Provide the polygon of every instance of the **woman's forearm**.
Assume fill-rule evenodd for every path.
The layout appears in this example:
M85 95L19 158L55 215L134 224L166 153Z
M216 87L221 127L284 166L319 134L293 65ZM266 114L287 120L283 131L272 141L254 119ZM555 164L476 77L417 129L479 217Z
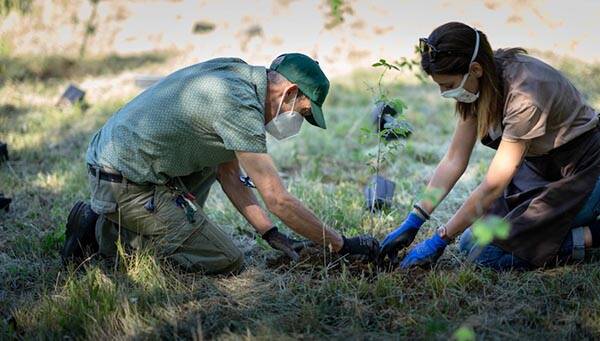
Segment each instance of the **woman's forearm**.
M526 151L529 145L529 141L512 141L502 140L494 157L483 181L475 190L461 207L448 222L446 225L446 233L448 237L454 237L462 232L476 220L487 212L495 199L499 198L518 170L524 157Z
M446 232L448 237L452 238L460 234L476 220L480 217L485 214L494 201L502 194L503 188L489 186L484 182L478 186L461 207L447 223L446 226Z
M477 139L477 117L468 117L470 118L458 120L456 129L449 148L444 157L437 167L427 187L426 194L421 200L419 204L428 214L432 213L442 200L447 196L466 169L475 143Z
M432 213L442 200L447 196L463 173L467 166L458 162L454 162L450 160L444 159L438 166L428 184L425 192L432 194L422 198L419 203L421 207L429 213Z

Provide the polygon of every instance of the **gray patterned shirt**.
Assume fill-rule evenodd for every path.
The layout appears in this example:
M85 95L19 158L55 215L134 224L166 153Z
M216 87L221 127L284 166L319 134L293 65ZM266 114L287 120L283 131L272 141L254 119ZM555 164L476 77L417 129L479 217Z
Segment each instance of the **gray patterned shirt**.
M140 183L146 182L163 184L173 177L183 176L235 159L234 151L267 153L264 125L264 109L267 86L266 68L249 65L237 58L218 58L184 68L171 74L136 97L115 113L91 139L85 160L92 165L108 167L119 171L129 180Z

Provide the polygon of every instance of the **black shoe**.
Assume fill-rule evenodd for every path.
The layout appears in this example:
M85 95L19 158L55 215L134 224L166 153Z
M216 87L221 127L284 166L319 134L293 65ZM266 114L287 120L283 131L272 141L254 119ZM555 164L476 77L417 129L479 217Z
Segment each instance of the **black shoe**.
M99 215L93 212L91 206L81 201L77 201L69 214L66 226L65 243L61 251L61 256L64 263L71 261L78 261L83 260L85 255L97 252L99 248L95 236L95 225Z

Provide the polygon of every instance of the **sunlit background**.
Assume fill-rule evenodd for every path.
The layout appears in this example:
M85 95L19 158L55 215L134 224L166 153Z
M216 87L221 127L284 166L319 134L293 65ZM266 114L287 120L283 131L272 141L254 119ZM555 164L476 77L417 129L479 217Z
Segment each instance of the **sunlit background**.
M178 63L183 65L217 56L241 56L250 63L266 64L281 52L300 51L319 59L327 72L332 75L346 74L354 67L364 67L380 57L391 59L412 55L415 43L419 37L426 36L437 26L448 21L460 21L473 25L487 33L493 47L521 46L579 58L590 62L600 60L600 1L586 0L571 1L551 0L423 0L417 1L297 0L215 1L141 1L40 0L33 3L31 16L22 17L15 13L8 16L0 25L1 43L10 45L14 53L79 53L85 38L85 53L94 54L143 52L153 50L175 50L182 56ZM93 32L86 35L86 29L90 24Z

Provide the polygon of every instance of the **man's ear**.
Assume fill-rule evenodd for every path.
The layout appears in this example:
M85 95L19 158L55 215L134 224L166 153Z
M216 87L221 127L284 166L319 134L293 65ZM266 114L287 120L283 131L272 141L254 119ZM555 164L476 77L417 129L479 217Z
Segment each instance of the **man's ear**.
M469 72L474 76L477 78L478 78L482 77L483 73L483 69L480 63L476 62L474 62L470 65L470 69Z
M286 88L285 93L285 98L286 100L290 100L294 98L294 97L298 95L299 88L298 87L296 84L291 84Z

